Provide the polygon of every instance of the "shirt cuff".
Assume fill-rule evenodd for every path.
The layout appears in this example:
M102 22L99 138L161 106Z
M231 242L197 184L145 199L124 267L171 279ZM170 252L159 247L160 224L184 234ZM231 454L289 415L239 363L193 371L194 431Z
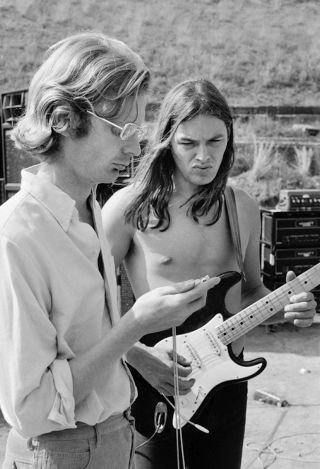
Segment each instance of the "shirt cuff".
M66 359L57 359L49 367L52 373L56 390L56 394L54 402L49 414L48 419L59 424L65 428L76 428L75 419L75 403L73 393L73 382L70 367Z

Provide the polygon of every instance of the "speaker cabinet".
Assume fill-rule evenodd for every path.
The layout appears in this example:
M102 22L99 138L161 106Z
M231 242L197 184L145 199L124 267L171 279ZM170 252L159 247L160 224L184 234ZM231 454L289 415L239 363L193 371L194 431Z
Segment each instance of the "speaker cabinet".
M36 164L38 160L24 153L16 148L11 138L12 129L23 112L26 104L27 96L27 90L22 90L11 92L1 94L1 144L2 152L1 173L4 180L4 201L11 197L14 193L18 191L20 186L21 170L26 167Z

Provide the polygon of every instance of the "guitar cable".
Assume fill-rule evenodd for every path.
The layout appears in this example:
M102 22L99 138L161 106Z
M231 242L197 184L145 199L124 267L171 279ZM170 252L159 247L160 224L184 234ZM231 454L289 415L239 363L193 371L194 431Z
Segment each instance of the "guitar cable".
M167 418L167 406L164 402L160 401L156 405L154 413L154 423L155 429L153 434L145 441L136 447L135 450L139 449L140 448L149 442L154 438L156 434L161 434L164 429L166 424Z
M191 425L201 432L209 434L210 433L208 429L204 427L189 420L180 413L180 419L184 420L186 423ZM175 407L173 403L168 399L169 398L162 393L161 394L163 397L171 407L175 410Z
M182 427L181 428L180 411L179 388L179 382L177 362L178 362L177 357L176 329L177 327L172 327L173 352L174 389L175 414L176 440L176 448L177 464L177 468L180 469L180 449L181 453L182 463L183 469L185 469L185 463L183 442Z

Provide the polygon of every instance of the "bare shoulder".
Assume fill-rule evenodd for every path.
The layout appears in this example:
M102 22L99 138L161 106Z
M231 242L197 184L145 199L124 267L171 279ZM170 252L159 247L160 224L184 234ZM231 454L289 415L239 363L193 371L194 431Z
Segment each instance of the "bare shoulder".
M113 194L107 201L103 207L101 212L105 213L111 210L117 209L118 210L125 211L131 201L136 193L136 191L132 185L129 185L117 190Z
M133 199L136 191L132 185L128 185L114 192L114 194L109 198L105 204L102 209L102 219L104 228L106 232L109 232L113 235L115 235L116 231L121 229L129 233L133 230L133 227L125 222L125 213L130 203Z
M134 226L130 223L126 222L125 212L130 203L133 199L135 191L132 186L126 186L116 191L108 200L102 208L102 221L105 234L108 240L115 263L118 267L127 254L135 232Z
M247 192L242 189L233 186L234 193L235 195L238 213L241 218L244 218L244 221L250 224L252 224L260 221L259 207L255 199L248 194Z

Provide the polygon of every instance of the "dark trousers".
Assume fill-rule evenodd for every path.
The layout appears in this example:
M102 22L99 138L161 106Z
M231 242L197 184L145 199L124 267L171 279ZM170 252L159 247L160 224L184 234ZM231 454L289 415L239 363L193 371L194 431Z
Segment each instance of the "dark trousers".
M229 385L216 392L210 403L206 408L201 419L200 424L210 429L210 433L206 435L188 424L183 427L183 437L186 469L240 469L246 417L247 395L247 382ZM177 469L177 455L175 433L157 435L150 441L136 450L136 469ZM138 433L137 438L137 445L148 439ZM171 426L171 421L166 424ZM182 468L181 457L180 462Z

